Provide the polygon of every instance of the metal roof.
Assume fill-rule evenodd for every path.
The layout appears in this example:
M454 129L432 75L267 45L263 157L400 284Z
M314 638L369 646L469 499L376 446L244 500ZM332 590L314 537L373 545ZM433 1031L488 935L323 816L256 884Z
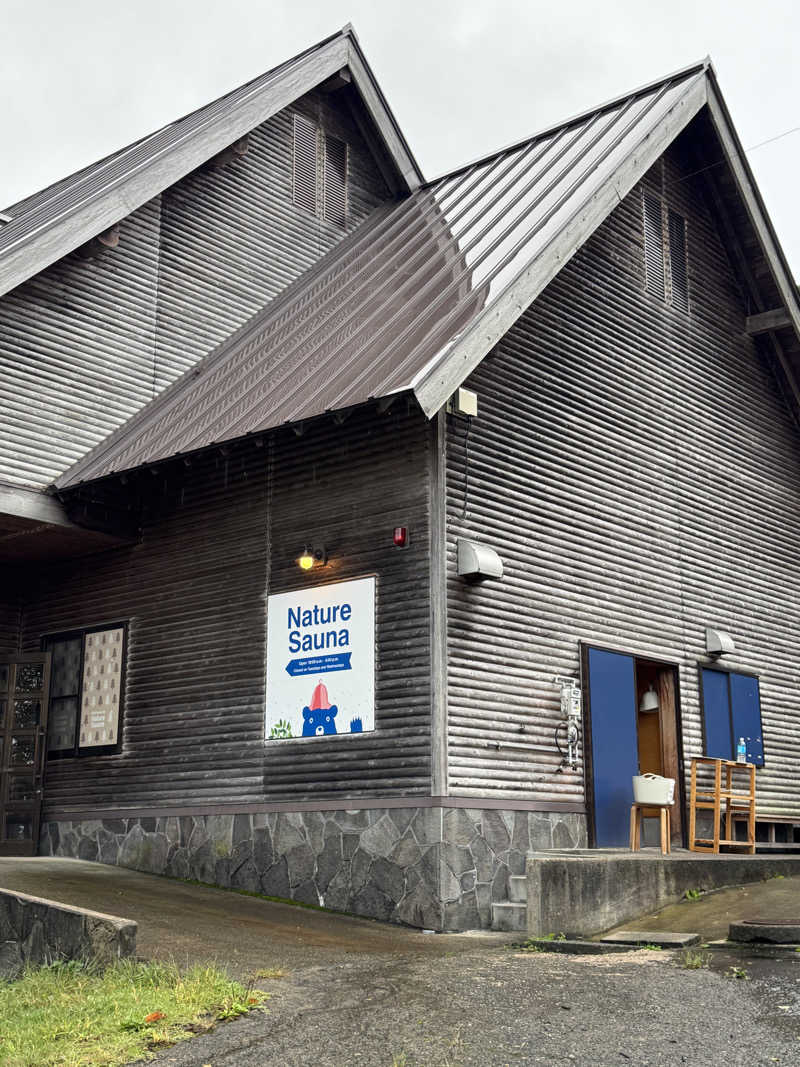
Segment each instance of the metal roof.
M3 212L11 221L0 223L0 296L121 219L307 91L347 66L406 189L416 189L422 180L421 173L363 55L353 28L349 26L207 105L9 207Z
M400 392L413 393L428 416L434 413L705 105L719 130L729 122L720 112L713 71L705 61L433 181L401 201L378 209L360 227L239 331L58 479L55 487L64 488L366 402ZM779 282L785 266L778 247L765 252ZM795 294L786 305L797 329L800 310Z
M65 487L353 405L400 391L414 390L425 408L425 385L458 346L458 341L478 329L483 340L480 359L493 343L492 319L500 297L581 217L609 182L613 184L613 204L628 191L619 185L621 173L632 157L639 159L635 181L650 162L649 142L654 139L663 152L662 139L654 136L677 110L683 128L706 97L695 90L704 80L706 67L702 63L445 176L397 203L382 207L279 298L62 476L55 485ZM577 245L556 256L557 270Z

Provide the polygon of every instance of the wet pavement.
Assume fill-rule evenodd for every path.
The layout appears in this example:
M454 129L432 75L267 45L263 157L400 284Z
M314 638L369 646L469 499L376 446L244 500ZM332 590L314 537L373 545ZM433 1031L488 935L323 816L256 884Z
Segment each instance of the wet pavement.
M783 1032L798 1041L798 1050L791 1062L800 1064L800 953L789 947L752 944L726 945L730 923L747 921L800 924L800 878L783 877L779 875L764 882L723 889L671 905L636 920L635 927L643 932L674 931L700 934L701 944L690 950L704 956L709 971L727 980L737 982L753 1007L753 1014L770 1027Z
M263 968L293 969L337 963L350 957L415 955L424 957L468 951L478 944L505 944L509 936L488 933L436 936L398 926L268 900L227 890L195 885L114 866L72 859L43 857L29 859L0 857L0 887L7 888L138 922L137 953L147 958L174 959L180 964L214 961L224 965L235 977L246 979Z
M641 950L602 958L522 952L508 943L512 935L428 935L398 927L303 909L78 860L0 860L0 885L138 920L140 953L186 961L213 958L243 978L265 968L281 967L286 975L256 982L271 993L265 1009L157 1054L156 1067L499 1067L512 1064L560 1064L710 1067L800 1063L800 958L754 960L710 954L710 967L684 969L678 952ZM788 916L800 894L797 878L713 894L635 922L636 928L696 928L707 938L726 932L732 918Z
M800 922L800 878L778 876L765 881L707 893L694 900L685 900L623 925L620 929L634 927L641 931L654 930L692 932L700 934L705 941L727 938L730 922L747 920Z

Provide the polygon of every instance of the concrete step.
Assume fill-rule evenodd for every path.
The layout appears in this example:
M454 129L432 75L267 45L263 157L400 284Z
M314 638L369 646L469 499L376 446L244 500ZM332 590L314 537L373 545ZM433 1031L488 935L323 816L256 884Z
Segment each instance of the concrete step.
M507 901L492 904L492 929L499 931L527 932L527 905L524 903Z
M700 936L696 933L684 933L672 931L639 931L632 929L623 929L606 935L599 940L604 944L621 944L634 946L641 945L654 945L665 949L686 947L696 944L700 941Z
M527 899L527 875L512 875L509 879L509 883L508 898L510 902L517 903L526 903Z

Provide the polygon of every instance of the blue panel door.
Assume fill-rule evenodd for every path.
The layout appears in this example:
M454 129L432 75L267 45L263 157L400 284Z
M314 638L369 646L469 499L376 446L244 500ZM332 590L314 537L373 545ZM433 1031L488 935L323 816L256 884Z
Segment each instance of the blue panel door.
M633 801L632 777L638 773L638 741L634 660L631 656L591 648L588 653L589 694L591 723L591 744L594 794L595 840L597 847L622 847L628 845L630 808Z
M759 685L758 678L748 675L731 673L729 677L730 683L730 697L734 752L740 736L745 739L747 750L747 761L762 767L764 762Z
M727 673L709 669L702 669L702 687L705 739L705 756L730 760L735 757L735 749L732 745L728 677Z

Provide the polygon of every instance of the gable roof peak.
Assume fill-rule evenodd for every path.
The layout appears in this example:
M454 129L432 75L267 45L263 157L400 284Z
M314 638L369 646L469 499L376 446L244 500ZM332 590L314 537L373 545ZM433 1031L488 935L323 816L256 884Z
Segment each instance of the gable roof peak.
M346 67L350 72L352 81L374 125L400 189L412 193L424 178L357 40L351 24L207 104L11 206L10 219L0 224L0 296L23 282L116 223L294 101Z
M498 157L512 153L526 146L583 123L593 117L618 108L623 104L642 96L646 96L667 85L680 83L714 69L709 56L605 101L597 106L578 112L563 120L550 124L527 136L509 143L491 152L475 157L451 170L447 170L425 183L430 187L445 178L454 177L476 166L489 162Z

